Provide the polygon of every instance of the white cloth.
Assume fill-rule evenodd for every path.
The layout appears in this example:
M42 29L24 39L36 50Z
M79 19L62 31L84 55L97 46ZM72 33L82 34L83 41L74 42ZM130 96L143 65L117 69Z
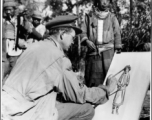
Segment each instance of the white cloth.
M19 56L22 52L22 50L18 48L17 49L16 51L15 48L15 41L13 40L7 39L6 42L6 46L7 54L10 56Z
M103 23L104 21L100 19L98 19L98 39L97 39L99 44L100 42L102 45L103 41Z
M40 24L40 25L36 27L36 31L38 32L43 36L46 30L46 27L42 24Z

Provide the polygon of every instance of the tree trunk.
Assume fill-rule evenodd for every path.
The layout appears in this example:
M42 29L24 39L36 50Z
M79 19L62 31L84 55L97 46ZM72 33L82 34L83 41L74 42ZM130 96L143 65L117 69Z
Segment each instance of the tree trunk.
M78 35L78 56L80 56L81 49L81 45L80 38ZM77 11L77 15L79 15L79 9L78 0L76 0L77 4L76 5ZM78 17L77 24L78 22L78 26L80 26L80 22Z
M132 29L132 0L130 0L130 29Z
M150 39L152 42L152 26L151 29L151 39ZM151 4L151 9L152 7L152 0L150 0ZM151 12L151 17L152 15L152 10Z

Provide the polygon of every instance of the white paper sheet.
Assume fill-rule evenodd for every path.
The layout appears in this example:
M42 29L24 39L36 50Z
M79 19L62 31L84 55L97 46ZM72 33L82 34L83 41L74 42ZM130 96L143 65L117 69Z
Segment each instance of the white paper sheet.
M106 77L111 74L115 74L125 67L126 65L130 65L131 66L130 77L130 82L126 90L125 98L124 100L124 104L120 106L119 110L119 114L114 113L113 115L112 113L112 105L115 94L109 97L109 101L106 103L102 105L97 106L95 110L95 115L93 119L94 120L138 120L141 112L144 99L149 85L151 78L150 73L151 73L150 69L151 67L150 62L151 64L151 52L129 52L131 53L127 53L115 54L111 65L107 75ZM121 73L116 76L117 80L120 77ZM106 78L105 81L106 83Z

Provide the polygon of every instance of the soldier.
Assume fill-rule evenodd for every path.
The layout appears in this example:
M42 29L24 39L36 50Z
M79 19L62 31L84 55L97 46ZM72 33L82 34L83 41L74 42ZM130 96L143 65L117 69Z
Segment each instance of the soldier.
M73 43L76 35L81 33L81 30L72 24L78 18L75 16L70 16L59 16L53 19L48 23L46 24L46 28L49 29L49 37L43 41L38 42L28 47L19 58L17 63L13 70L9 76L3 88L2 94L4 95L2 102L3 110L10 118L14 119L20 119L33 120L42 119L49 120L47 119L56 120L73 120L77 119L86 120L91 120L94 115L94 109L91 104L97 105L105 103L108 99L108 95L111 84L107 87L102 85L98 87L89 88L85 85L79 82L75 74L71 68L71 63L69 59L65 55L64 51L67 51Z

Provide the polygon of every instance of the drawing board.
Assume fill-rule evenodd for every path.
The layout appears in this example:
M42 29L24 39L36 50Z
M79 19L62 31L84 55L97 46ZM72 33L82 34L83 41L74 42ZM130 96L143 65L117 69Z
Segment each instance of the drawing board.
M109 101L102 105L97 106L95 109L95 115L93 119L94 120L138 120L142 109L142 107L147 90L149 86L151 77L150 75L151 71L150 72L151 64L150 66L151 60L151 52L123 52L120 54L115 54L112 62L108 72L106 78L111 74L115 74L121 70L127 65L129 65L131 66L130 75L130 82L127 88L126 89L125 96L123 104L119 107L119 112L117 115L115 111L114 112L112 115L113 98L114 99L115 94L113 94L109 97ZM120 74L116 75L117 80L119 79L122 73L118 73ZM106 79L105 78L104 84L106 83ZM116 87L114 91L118 90L117 89L117 87Z

